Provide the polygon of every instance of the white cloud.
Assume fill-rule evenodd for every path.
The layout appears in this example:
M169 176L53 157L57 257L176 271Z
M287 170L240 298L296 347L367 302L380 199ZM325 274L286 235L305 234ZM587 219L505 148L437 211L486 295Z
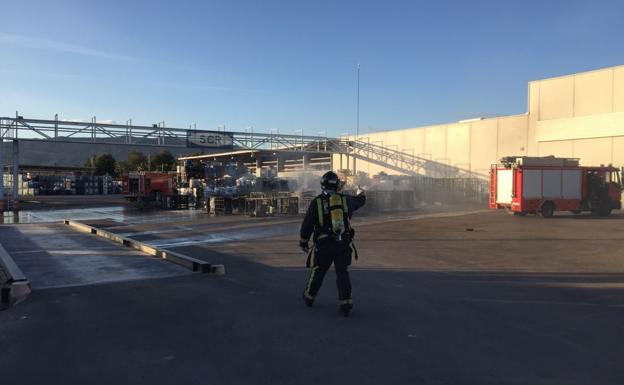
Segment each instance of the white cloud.
M16 34L0 32L0 44L9 45L14 45L34 49L42 50L75 54L79 55L96 57L119 60L134 60L133 58L126 56L94 49L59 41L42 38L32 37Z

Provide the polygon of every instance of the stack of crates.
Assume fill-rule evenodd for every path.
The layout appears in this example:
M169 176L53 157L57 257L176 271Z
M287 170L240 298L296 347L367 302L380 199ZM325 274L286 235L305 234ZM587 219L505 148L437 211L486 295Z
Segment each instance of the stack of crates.
M98 177L92 176L83 176L82 179L83 179L84 187L84 194L87 195L93 195L98 194Z
M231 197L217 196L211 196L209 201L210 203L210 214L218 215L231 214L233 213L232 199Z
M225 214L225 206L224 197L220 196L213 196L211 197L210 198L210 208L209 210L210 214L217 215L221 215Z
M3 181L2 181L5 191L9 192L12 188L12 175L10 174L3 174Z
M302 191L298 193L298 198L299 214L305 214L311 202L316 196L316 192L314 191Z
M23 196L31 196L35 195L35 190L32 184L26 175L18 174L18 177L16 181L18 188L18 195ZM6 194L12 194L13 190L14 182L12 174L4 174L2 183L3 183Z
M19 185L18 190L18 194L21 196L33 196L34 194L34 190L32 186L32 184L27 178L25 175L18 175L18 181Z
M75 184L75 188L76 194L81 195L85 194L85 188L84 181L82 177L76 177Z
M299 198L295 196L288 197L277 197L278 211L279 214L296 215L299 213Z
M76 194L76 177L72 175L73 176L65 176L64 181L65 189L68 193L73 195Z
M106 195L114 193L114 189L113 180L111 176L103 176L101 177L102 183L102 189L101 193Z
M77 181L76 190L77 188L77 194L92 195L97 193L97 177L87 176L81 176Z
M117 182L110 176L77 176L71 175L67 176L53 175L36 175L32 176L19 174L17 181L19 196L30 196L42 194L74 194L83 195L112 194L117 193L120 189ZM13 188L13 175L10 173L4 173L1 180L8 195L12 194Z

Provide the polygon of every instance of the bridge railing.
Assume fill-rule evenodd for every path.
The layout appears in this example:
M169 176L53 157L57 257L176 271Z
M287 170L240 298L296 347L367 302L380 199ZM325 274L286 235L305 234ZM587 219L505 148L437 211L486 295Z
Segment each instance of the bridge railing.
M341 153L345 153L360 159L412 175L423 175L438 178L472 178L487 179L487 175L480 174L463 168L432 160L412 154L376 144L359 140L341 139L340 141Z
M270 150L335 154L345 154L404 173L414 175L423 175L440 178L459 177L468 177L487 178L487 176L441 162L417 156L410 153L368 142L346 138L339 139L322 136L310 136L293 134L241 132L210 130L200 130L168 127L162 122L150 126L132 125L130 120L127 124L117 124L97 121L95 117L89 122L60 120L26 119L20 116L14 117L0 117L0 138L12 140L43 140L63 142L86 143L90 142L119 145L133 145L167 147L189 147L188 137L194 133L213 133L231 137L232 148L238 150Z

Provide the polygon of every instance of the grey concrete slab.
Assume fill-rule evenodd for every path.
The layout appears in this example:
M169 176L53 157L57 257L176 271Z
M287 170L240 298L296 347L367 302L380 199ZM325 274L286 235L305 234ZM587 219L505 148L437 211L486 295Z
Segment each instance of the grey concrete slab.
M60 224L32 224L34 225L0 226L0 242L31 282L34 290L47 288L162 277L189 274L188 270L147 256L139 252L87 234L78 233Z

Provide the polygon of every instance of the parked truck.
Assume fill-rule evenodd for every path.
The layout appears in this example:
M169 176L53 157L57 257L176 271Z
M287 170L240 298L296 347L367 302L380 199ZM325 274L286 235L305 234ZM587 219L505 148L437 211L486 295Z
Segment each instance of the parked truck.
M136 202L138 206L142 207L154 204L161 206L168 206L167 202L177 199L177 174L174 172L153 172L142 171L138 172L131 172L122 177L123 192L126 199L132 202Z
M610 215L613 209L621 209L622 186L621 181L621 170L611 166L587 167L579 165L579 160L574 158L540 157L528 157L503 157L499 164L492 165L490 175L490 197L489 206L493 209L505 209L515 215L538 214L545 218L550 217L557 211L568 211L576 214L587 212L603 216Z

